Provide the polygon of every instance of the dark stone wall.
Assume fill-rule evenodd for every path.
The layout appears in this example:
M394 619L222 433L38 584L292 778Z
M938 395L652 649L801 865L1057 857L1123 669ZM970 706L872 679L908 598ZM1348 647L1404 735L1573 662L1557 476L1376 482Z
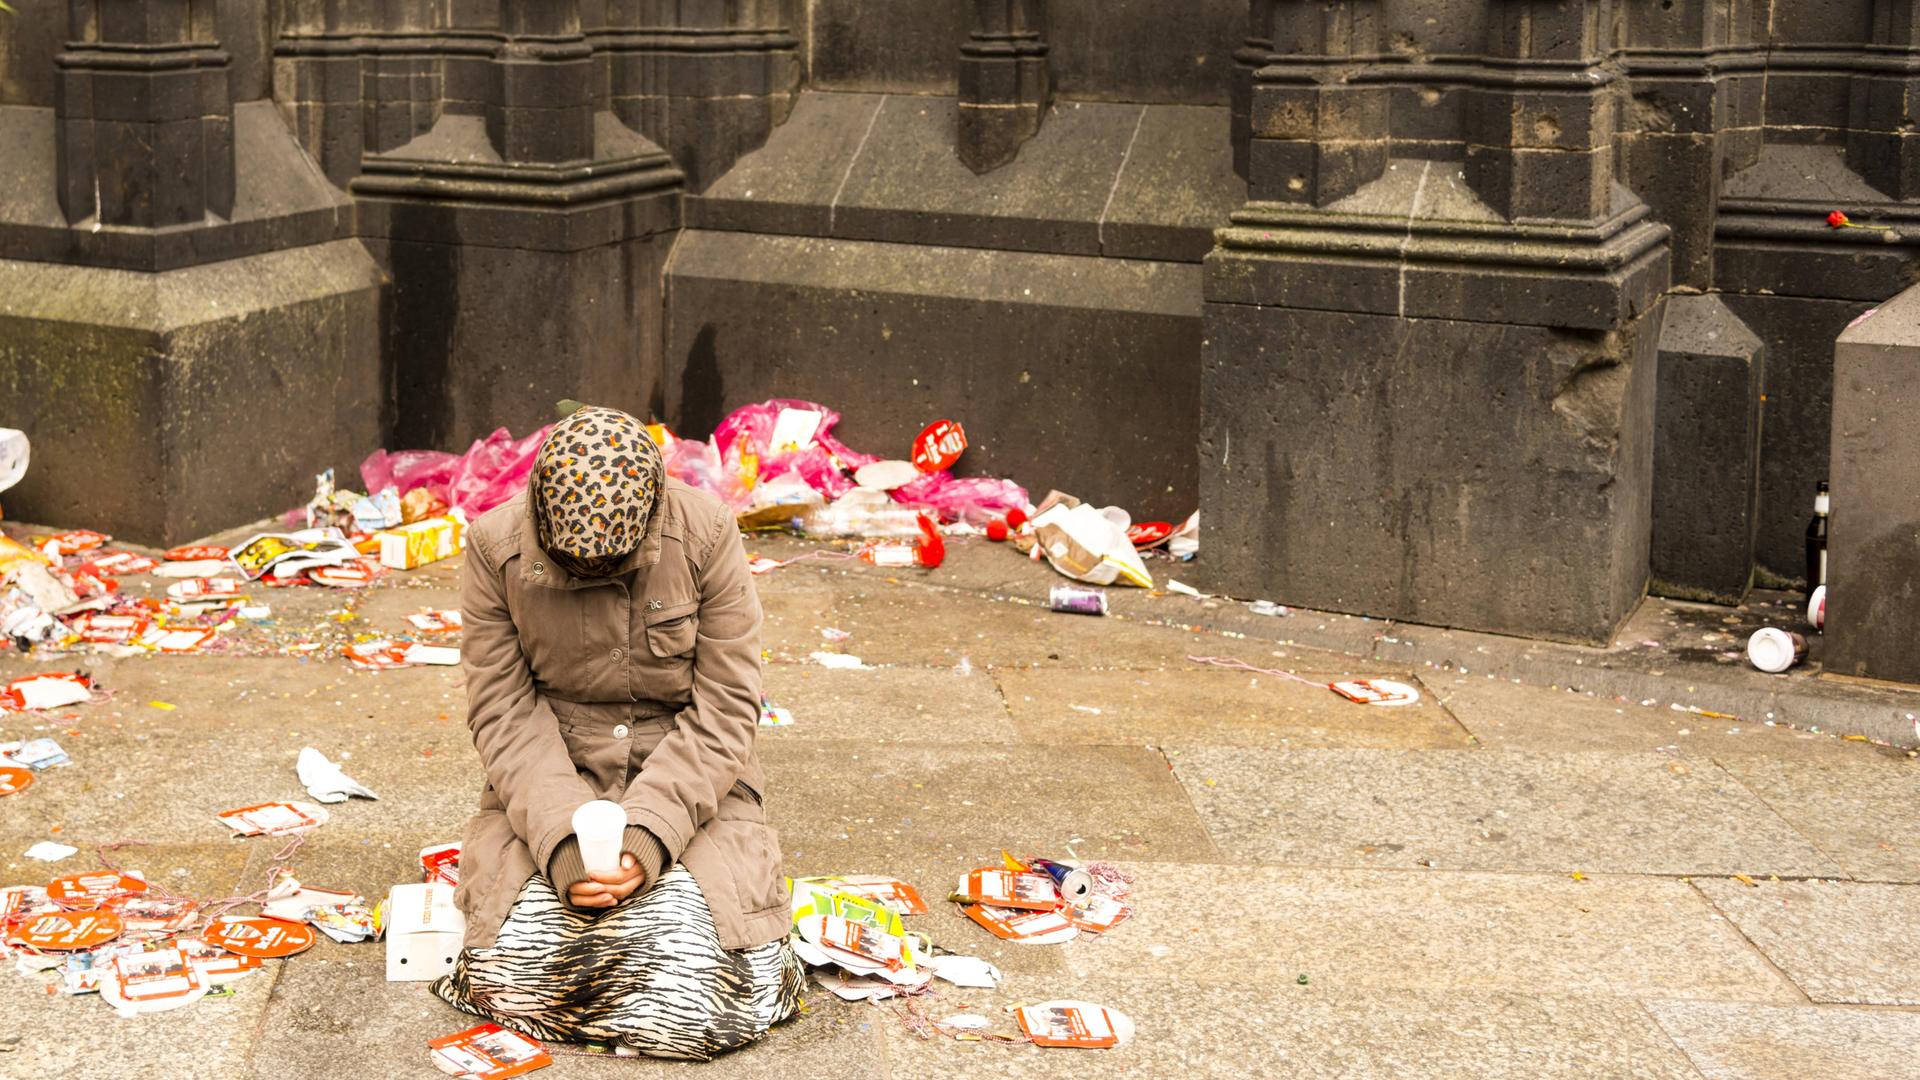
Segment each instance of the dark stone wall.
M1177 5L1161 0L1047 0L1045 22L1050 64L1059 95L1089 100L1208 105L1226 104L1233 49L1240 43L1247 20L1246 0L1183 0ZM957 92L955 56L968 34L971 4L944 0L812 0L810 26L811 86L823 90L950 95Z
M328 296L260 300L259 336L204 337L65 313L50 332L19 298L0 294L0 319L21 340L0 375L23 401L70 391L78 357L158 350L157 387L112 376L89 407L149 410L153 394L192 393L215 416L264 391L239 374L196 382L224 348L293 348L305 369L368 382L372 428L341 427L341 440L457 446L495 426L544 421L553 398L591 396L662 416L696 433L728 407L776 393L816 397L843 409L856 444L892 446L934 412L965 420L977 443L967 465L1171 518L1205 498L1212 547L1244 557L1237 588L1289 585L1243 569L1333 542L1277 492L1272 521L1244 493L1206 485L1239 469L1206 411L1244 406L1246 431L1262 431L1262 364L1320 385L1370 366L1404 384L1370 437L1459 439L1421 413L1452 399L1374 344L1405 341L1449 357L1486 340L1514 350L1513 371L1547 371L1567 334L1627 334L1629 401L1604 425L1558 432L1606 444L1558 473L1499 458L1499 439L1531 413L1477 415L1485 451L1429 461L1357 453L1378 500L1439 499L1418 528L1457 529L1449 544L1417 535L1385 565L1420 564L1412 585L1361 576L1313 596L1426 618L1594 639L1645 572L1653 480L1677 481L1669 506L1706 507L1683 492L1712 476L1757 477L1757 492L1722 492L1735 522L1667 564L1737 592L1737 538L1750 530L1762 581L1793 580L1813 484L1829 474L1834 337L1850 319L1920 279L1920 16L1886 0L843 0L232 0L184 6L198 21L104 42L77 12L156 0L16 0L0 33L0 269L124 296L225 279L192 272L323 250ZM1642 414L1662 288L1718 295L1732 333L1760 344L1745 372L1666 380L1667 407ZM1472 613L1429 587L1434 559L1537 564L1552 547L1590 569L1554 597ZM1531 483L1534 512L1601 515L1528 551L1480 551L1512 522L1444 520L1444 498L1473 490L1481 466ZM150 445L116 449L109 517L169 535L218 511L152 493L183 482L137 464ZM1681 450L1691 469L1643 475L1655 415L1748 417L1758 376L1761 417ZM168 453L213 454L218 443L180 430L153 436ZM302 335L316 309L356 321L351 335ZM112 62L125 48L164 60L130 81ZM1370 335L1355 342L1313 338L1342 319ZM1384 535L1356 502L1343 528ZM1830 209L1883 229L1829 230ZM249 513L267 495L242 486L232 505ZM81 442L54 424L49 457ZM1461 383L1493 391L1496 372L1472 370ZM325 436L315 456L355 457ZM305 484L277 465L262 482ZM1386 494L1381 477L1419 480Z

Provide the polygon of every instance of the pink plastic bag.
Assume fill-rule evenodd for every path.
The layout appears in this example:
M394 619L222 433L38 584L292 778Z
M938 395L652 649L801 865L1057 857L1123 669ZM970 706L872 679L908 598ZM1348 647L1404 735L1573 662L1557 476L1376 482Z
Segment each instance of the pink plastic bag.
M1025 509L1028 505L1027 491L1011 480L978 477L956 478L946 470L926 475L892 492L894 499L905 505L934 512L944 521L963 521L980 528L1016 508Z
M378 449L363 462L360 472L368 492L377 492L392 484L403 494L420 486L472 517L505 502L526 486L542 441L551 429L549 424L516 441L504 426L483 439L475 441L463 455L418 449L393 453Z

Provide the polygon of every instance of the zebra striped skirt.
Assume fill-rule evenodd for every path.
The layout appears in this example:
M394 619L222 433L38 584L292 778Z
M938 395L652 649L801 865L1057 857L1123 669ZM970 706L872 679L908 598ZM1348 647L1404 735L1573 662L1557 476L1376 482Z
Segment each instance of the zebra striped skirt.
M785 939L742 950L722 950L708 905L690 872L676 863L646 892L602 913L579 912L563 904L544 875L535 874L522 888L492 948L462 950L452 973L432 983L432 991L453 1006L543 1041L617 1043L654 1057L705 1060L752 1042L799 1007L805 971Z

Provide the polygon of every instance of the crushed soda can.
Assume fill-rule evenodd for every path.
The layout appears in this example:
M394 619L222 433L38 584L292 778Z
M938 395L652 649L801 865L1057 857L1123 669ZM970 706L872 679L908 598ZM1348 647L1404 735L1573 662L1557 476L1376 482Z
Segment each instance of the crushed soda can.
M1057 584L1050 589L1047 607L1056 612L1103 616L1109 613L1108 597L1104 591Z

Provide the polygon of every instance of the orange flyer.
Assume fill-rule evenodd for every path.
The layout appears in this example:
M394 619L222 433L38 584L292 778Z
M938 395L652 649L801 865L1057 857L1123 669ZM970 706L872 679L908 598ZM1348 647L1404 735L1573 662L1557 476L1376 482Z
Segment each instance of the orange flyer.
M33 783L34 777L30 770L11 766L0 766L0 796L12 795L27 788Z
M1060 906L1061 900L1053 879L1044 873L1020 872L999 869L983 868L970 872L961 882L954 895L954 899L996 907L1036 911L1052 911Z
M133 931L177 932L184 929L194 921L199 906L194 900L184 897L168 897L134 894L121 894L106 900L101 906L119 915L126 929Z
M926 903L913 885L896 879L880 876L850 875L832 879L832 883L843 891L882 905L904 916L927 914L929 909Z
M551 1064L552 1060L541 1044L527 1037L489 1022L456 1034L431 1040L429 1044L432 1063L443 1072L463 1080L499 1080L524 1074Z
M309 925L264 917L225 917L210 925L201 935L207 941L237 954L263 959L276 959L303 952L315 943L315 932Z
M201 975L177 947L123 956L115 957L112 962L114 973L120 984L120 996L128 1001L151 1001L185 996L202 989Z
M1062 914L1075 928L1092 933L1103 933L1113 928L1130 916L1132 910L1130 906L1109 896L1095 894L1084 909L1062 908Z
M819 944L838 949L864 959L883 964L892 971L903 967L904 939L866 925L836 916L825 916Z
M1119 1044L1119 1033L1106 1008L1082 1002L1055 1001L1021 1008L1016 1013L1016 1021L1021 1029L1035 1045L1046 1047L1089 1048L1109 1048Z
M1017 911L976 904L963 909L965 914L999 938L1014 941L1057 933L1063 930L1072 930L1072 924L1058 912Z
M55 879L46 886L47 897L53 902L70 909L87 909L97 907L115 897L141 894L147 891L148 883L142 879L112 871L94 871L66 875Z
M107 910L49 912L33 917L12 935L12 940L38 949L62 951L88 949L112 939L122 932L123 926L118 916Z

